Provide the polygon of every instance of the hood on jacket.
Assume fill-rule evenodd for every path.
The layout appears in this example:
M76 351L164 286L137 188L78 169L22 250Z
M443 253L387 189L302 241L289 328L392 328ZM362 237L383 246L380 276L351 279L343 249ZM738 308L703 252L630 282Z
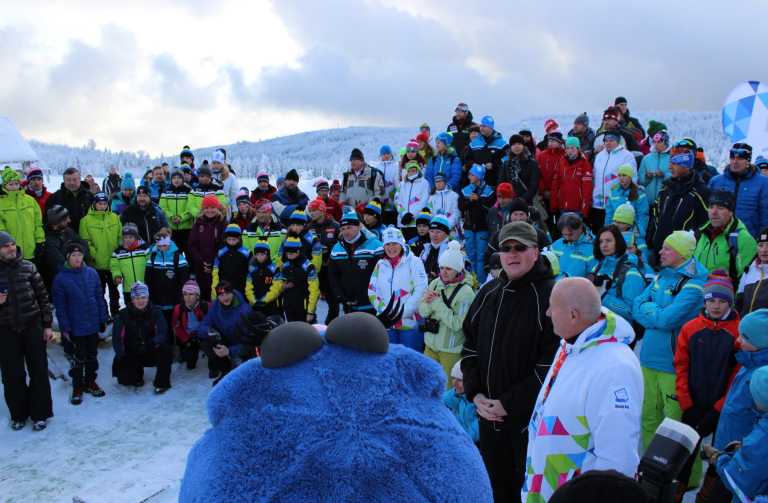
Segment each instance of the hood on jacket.
M172 259L174 253L179 250L175 243L171 240L170 248L165 251L158 251L156 243L151 244L149 248L150 253L157 252L163 259L167 258Z
M736 353L735 357L738 363L747 368L759 368L768 365L768 348L763 350L754 352L743 351L743 350Z
M593 346L604 343L615 342L629 345L634 339L636 335L630 324L623 318L617 315L604 307L601 307L602 317L595 323L582 332L572 344L565 342L565 350L567 354L579 353Z

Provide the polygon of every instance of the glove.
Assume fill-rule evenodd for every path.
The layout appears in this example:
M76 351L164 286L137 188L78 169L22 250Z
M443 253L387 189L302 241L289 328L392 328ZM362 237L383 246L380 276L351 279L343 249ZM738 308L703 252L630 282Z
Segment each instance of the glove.
M724 452L726 453L730 453L734 454L738 452L741 448L742 446L742 442L740 441L733 441L726 445Z
M72 342L71 340L71 336L70 332L64 331L62 331L61 334L61 339L63 340L67 340L68 342Z
M702 438L714 433L717 428L720 415L716 408L712 408L705 412L699 421L696 430Z
M346 296L342 296L339 298L339 302L344 305L349 306L355 306L357 305L357 301L353 301L353 300Z
M131 366L131 361L130 359L126 354L119 359L119 364L124 368L130 368Z
M299 211L305 211L306 206L303 204L299 204L296 206L296 210Z
M34 253L36 258L41 258L44 254L44 242L40 242L42 243L37 243L35 249Z
M401 223L406 226L410 224L413 220L413 216L410 212L406 212L401 218Z
M683 411L681 422L685 424L693 427L698 430L698 425L702 420L705 414L705 411L694 405Z
M700 455L701 459L709 463L715 467L720 456L724 454L722 451L719 451L708 444L702 441Z
M106 322L102 322L100 325L100 329L99 332L102 333L106 332L107 328L107 326Z
M367 205L367 203L360 203L355 207L355 211L360 214L361 214L364 212L365 208Z
M266 305L266 303L265 302L257 301L252 305L252 309L257 310L263 309Z

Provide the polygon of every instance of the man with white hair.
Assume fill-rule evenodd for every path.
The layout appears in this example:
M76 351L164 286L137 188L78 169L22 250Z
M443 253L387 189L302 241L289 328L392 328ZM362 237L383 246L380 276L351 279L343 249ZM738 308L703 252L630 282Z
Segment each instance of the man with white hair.
M640 366L629 346L635 336L630 323L602 306L600 296L594 285L586 279L574 277L560 280L552 291L547 315L551 318L555 333L563 340L540 390L528 430L529 438L527 456L526 479L522 492L522 501L547 501L556 489L579 472L614 469L630 477L635 477L639 460L637 448L640 437L640 416L643 399L643 381Z

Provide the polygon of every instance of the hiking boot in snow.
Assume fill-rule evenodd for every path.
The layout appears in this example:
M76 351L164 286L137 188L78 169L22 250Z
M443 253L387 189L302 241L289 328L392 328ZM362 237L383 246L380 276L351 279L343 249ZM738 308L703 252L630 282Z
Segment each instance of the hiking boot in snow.
M214 370L209 370L209 378L211 379L215 379L220 376L221 372L217 369L212 369Z
M697 503L706 503L708 500L717 479L717 476L710 475L709 470L707 470L702 486L701 490L697 493L695 501Z
M35 421L33 424L33 430L36 431L41 431L47 428L47 420L42 420L40 421Z
M157 395L161 395L166 393L170 388L162 388L156 387L154 390L154 394Z
M138 388L143 387L145 385L145 381L143 380L141 380L133 385L135 386L133 387Z
M81 388L74 388L72 397L70 401L70 403L74 405L78 405L82 403L83 399L83 389Z
M101 397L105 396L104 390L100 388L96 382L91 382L85 386L83 391L91 394L95 397Z
M226 373L222 373L222 375L215 380L212 385L214 387L228 374Z
M26 421L14 421L11 423L11 427L14 431L18 431L24 428L26 424Z

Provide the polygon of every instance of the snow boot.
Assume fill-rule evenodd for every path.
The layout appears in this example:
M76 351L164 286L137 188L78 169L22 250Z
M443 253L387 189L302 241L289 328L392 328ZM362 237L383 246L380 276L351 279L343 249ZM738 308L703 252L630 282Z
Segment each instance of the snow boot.
M143 380L141 380L133 385L135 386L133 387L138 388L143 387L145 385L145 381Z
M154 390L154 394L157 395L161 395L166 393L170 388L162 388L156 387Z
M215 387L227 374L228 373L223 373L213 382L212 386Z
M83 389L81 388L74 388L72 397L70 401L70 403L74 405L78 405L82 403L83 399Z
M96 382L91 382L85 386L83 391L90 394L95 397L101 397L105 396L104 390L100 388Z
M26 424L26 421L13 421L11 425L11 426L14 431L18 431L24 428Z
M684 484L678 481L677 486L676 492L674 500L674 503L682 503L683 499L688 488L687 485Z
M213 370L209 370L209 378L211 379L215 379L220 376L221 373L220 370L216 369L211 369Z
M708 469L702 484L702 488L696 496L695 503L707 503L713 488L717 479L716 475L714 476L709 474L709 470Z
M33 430L36 431L41 431L47 428L47 420L42 420L40 421L35 421L33 424Z

